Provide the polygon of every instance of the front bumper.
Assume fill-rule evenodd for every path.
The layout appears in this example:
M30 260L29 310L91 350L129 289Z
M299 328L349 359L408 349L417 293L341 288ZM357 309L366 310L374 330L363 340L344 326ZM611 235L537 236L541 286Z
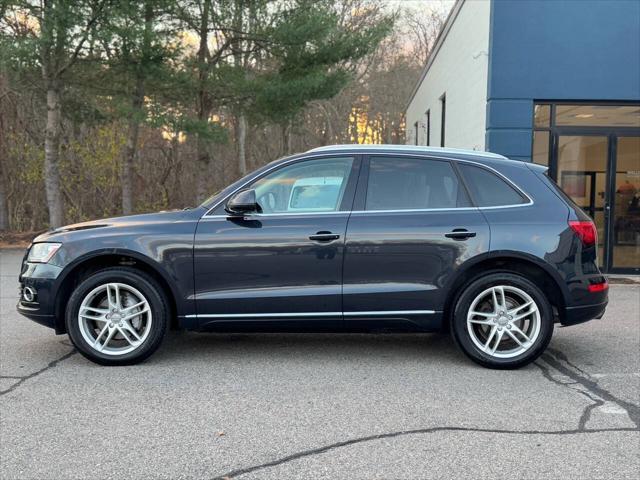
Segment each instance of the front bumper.
M56 333L64 333L64 329L58 324L56 316L56 303L57 279L63 268L54 265L23 262L22 271L19 278L19 298L17 306L17 311L24 316L42 325L56 329ZM22 294L27 286L36 294L32 301L27 301Z

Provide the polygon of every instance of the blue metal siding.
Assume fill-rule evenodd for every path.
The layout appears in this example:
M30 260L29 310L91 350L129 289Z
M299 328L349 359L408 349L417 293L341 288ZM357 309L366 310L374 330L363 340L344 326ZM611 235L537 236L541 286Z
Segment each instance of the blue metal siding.
M486 146L487 150L530 161L533 100L622 101L640 101L640 0L585 0L581 1L569 0L542 1L536 0L492 0L488 89Z

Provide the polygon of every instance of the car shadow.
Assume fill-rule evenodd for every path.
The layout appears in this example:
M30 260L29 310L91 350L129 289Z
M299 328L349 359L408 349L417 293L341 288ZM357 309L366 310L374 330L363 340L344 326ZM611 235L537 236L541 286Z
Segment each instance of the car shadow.
M151 364L158 364L167 362L226 359L235 357L249 361L264 360L275 361L279 359L320 362L338 358L344 361L366 361L380 358L428 361L452 364L468 364L468 361L457 348L449 335L436 334L341 334L305 333L199 333L180 331L171 331L161 347L146 363Z

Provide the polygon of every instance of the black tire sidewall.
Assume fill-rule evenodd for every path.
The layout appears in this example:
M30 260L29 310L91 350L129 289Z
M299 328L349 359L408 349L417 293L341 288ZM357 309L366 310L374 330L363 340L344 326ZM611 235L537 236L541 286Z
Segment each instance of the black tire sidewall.
M84 279L75 289L71 295L67 305L65 318L67 331L72 342L78 351L87 358L102 365L129 365L141 362L152 354L160 345L165 335L169 318L167 301L161 288L153 278L143 272L128 267L113 267L96 272ZM153 320L150 331L142 346L131 352L120 356L108 355L97 351L88 345L81 333L78 323L78 314L81 303L87 294L95 288L106 283L121 283L129 285L142 293L148 302Z
M548 345L552 337L554 326L553 312L550 303L544 294L533 282L522 276L512 272L501 272L493 271L471 281L464 287L457 299L451 326L452 334L457 344L467 356L477 363L486 367L501 369L513 369L522 367L534 361L541 355ZM540 332L532 347L518 356L511 358L495 358L481 351L472 341L467 330L467 314L472 302L483 291L495 285L513 286L522 290L532 297L539 309L541 320Z

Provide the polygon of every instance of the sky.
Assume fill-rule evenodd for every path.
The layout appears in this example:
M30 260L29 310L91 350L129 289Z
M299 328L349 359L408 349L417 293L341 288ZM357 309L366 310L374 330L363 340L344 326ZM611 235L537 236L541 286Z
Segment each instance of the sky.
M405 6L417 10L423 7L432 8L436 8L441 9L448 12L455 2L455 0L386 0L385 4L386 3L392 8L399 6Z

